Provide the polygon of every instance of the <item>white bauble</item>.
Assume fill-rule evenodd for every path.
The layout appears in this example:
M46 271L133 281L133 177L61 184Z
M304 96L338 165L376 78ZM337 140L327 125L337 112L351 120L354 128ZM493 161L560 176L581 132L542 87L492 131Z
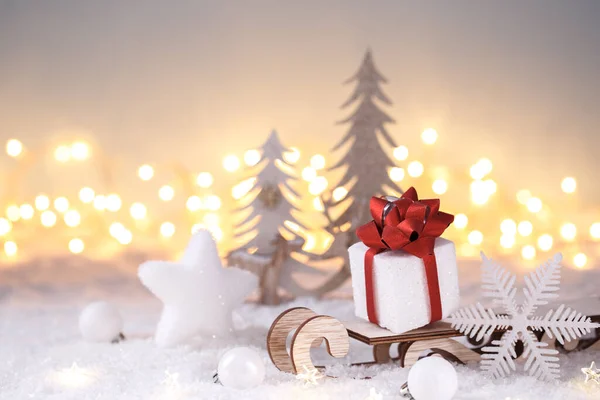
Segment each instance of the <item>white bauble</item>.
M85 340L95 342L110 342L119 338L123 328L123 320L118 310L113 304L103 301L99 301L88 304L81 313L79 319L79 328L82 335Z
M219 362L217 371L219 380L223 386L238 389L248 389L259 385L263 382L265 375L265 368L263 360L257 352L250 348L244 347L238 347L227 351L221 358Z
M430 356L417 361L410 370L408 376L408 389L415 400L451 400L457 391L458 383L456 371L452 364L443 358L436 356Z

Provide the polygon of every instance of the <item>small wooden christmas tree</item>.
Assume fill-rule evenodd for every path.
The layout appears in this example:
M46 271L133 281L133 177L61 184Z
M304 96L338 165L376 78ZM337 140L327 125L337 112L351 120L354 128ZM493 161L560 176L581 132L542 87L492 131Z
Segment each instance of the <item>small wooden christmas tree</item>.
M310 294L293 280L292 273L298 271L321 274L317 270L306 265L291 255L301 250L304 240L292 227L305 228L303 224L294 217L293 212L298 210L291 201L299 199L300 195L288 182L296 180L292 165L286 162L283 155L287 150L281 143L277 134L274 130L261 148L261 158L256 167L262 168L255 178L252 187L246 196L246 203L239 211L252 210L236 227L236 238L245 237L254 232L254 236L243 245L230 253L228 257L229 264L252 271L260 277L261 296L260 301L264 304L278 304L280 300L278 292L279 286L294 296Z

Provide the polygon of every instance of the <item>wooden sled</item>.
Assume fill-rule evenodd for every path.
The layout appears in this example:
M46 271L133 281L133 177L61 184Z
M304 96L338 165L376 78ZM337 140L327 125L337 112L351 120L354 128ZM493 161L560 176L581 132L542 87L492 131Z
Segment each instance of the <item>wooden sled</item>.
M502 336L503 331L498 331L478 343L453 329L449 323L441 321L401 334L395 334L383 328L360 319L342 322L330 316L319 315L307 308L297 307L285 311L276 318L269 331L267 338L267 348L271 359L275 366L282 371L295 374L321 368L312 363L310 352L311 347L318 347L324 339L329 355L338 358L345 357L349 350L349 337L372 346L374 361L352 364L353 365L366 365L396 362L402 367L409 367L415 364L422 356L439 355L452 362L464 364L481 361L481 349ZM535 332L538 339L547 342L550 348L555 348L562 352L580 351L587 349L600 349L600 327L588 337L572 341L562 345L543 332ZM523 346L519 341L515 348L518 359L523 351ZM286 346L287 337L293 332L289 353ZM595 322L600 322L600 315L589 317ZM397 346L397 357L389 354Z

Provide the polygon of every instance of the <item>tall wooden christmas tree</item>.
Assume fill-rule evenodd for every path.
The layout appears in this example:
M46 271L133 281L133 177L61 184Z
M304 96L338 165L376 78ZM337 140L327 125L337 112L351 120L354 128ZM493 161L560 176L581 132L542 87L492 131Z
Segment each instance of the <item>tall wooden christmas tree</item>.
M322 260L341 257L345 260L342 269L318 290L318 294L325 294L342 284L350 275L347 254L348 247L357 241L354 233L357 227L371 220L369 205L370 198L374 196L390 194L390 189L399 194L403 192L389 176L389 168L396 166L382 146L381 141L393 148L397 146L386 129L386 125L395 122L378 106L377 101L386 105L391 105L391 101L383 92L380 85L388 81L375 67L370 49L368 50L358 71L344 83L356 83L355 89L350 97L341 107L345 108L357 104L355 110L340 124L350 124L349 130L333 150L339 150L349 145L347 152L330 170L346 169L344 174L337 186L351 186L345 198L335 201L330 198L323 198L325 213L329 221L326 230L334 236L334 241L328 250L317 258ZM338 217L332 217L332 210L342 202L349 205Z
M354 228L370 219L370 215L365 207L372 196L388 194L390 189L402 194L401 190L389 176L388 170L395 165L381 145L380 140L392 147L397 146L387 131L385 125L395 121L377 106L376 100L391 106L391 102L381 89L380 84L387 82L386 78L378 71L373 61L371 51L368 50L357 73L344 83L351 83L356 82L355 90L349 99L343 104L342 109L358 103L354 112L346 119L339 123L350 123L349 130L339 143L334 147L334 151L339 149L350 143L348 151L330 170L346 168L344 175L337 186L345 186L352 183L352 187L348 191L348 195L352 200L350 206L332 223L339 227L350 222Z
M254 234L245 244L234 250L228 255L228 263L256 273L260 277L261 296L260 301L265 304L278 304L280 300L278 292L279 287L287 290L289 294L296 296L310 294L295 282L292 276L293 272L306 272L321 275L319 271L302 263L291 255L301 250L304 241L291 226L305 228L303 224L294 217L293 210L299 211L292 202L299 199L300 195L289 183L296 179L292 165L286 162L283 155L287 150L281 143L277 134L274 130L260 149L261 159L255 168L262 168L256 176L252 187L244 199L246 204L239 211L252 210L236 227L236 237L241 238Z

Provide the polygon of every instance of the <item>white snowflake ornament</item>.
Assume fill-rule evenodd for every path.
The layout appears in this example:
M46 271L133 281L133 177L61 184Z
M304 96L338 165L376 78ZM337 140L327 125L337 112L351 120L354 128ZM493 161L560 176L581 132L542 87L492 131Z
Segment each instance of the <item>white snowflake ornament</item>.
M589 318L561 304L556 311L551 310L544 316L533 315L539 306L548 304L548 299L558 298L560 280L561 254L556 254L553 258L525 277L524 304L518 305L515 299L517 290L514 286L516 280L515 276L489 259L482 253L482 287L484 297L491 297L495 304L502 307L503 313L499 315L489 309L485 309L480 303L461 309L450 316L447 320L452 323L452 327L472 338L479 340L499 329L506 331L499 340L491 341L492 346L483 347L481 369L495 378L506 376L516 368L514 360L516 356L515 345L518 340L522 341L524 348L523 356L526 360L523 368L531 375L542 380L550 381L559 378L558 350L545 348L549 345L538 340L533 331L545 331L550 338L555 338L562 344L582 336L600 325L592 322Z
M143 284L164 303L163 313L157 327L155 339L159 346L167 347L182 343L196 336L213 337L227 336L233 332L232 317L232 310L241 304L245 298L257 287L257 277L251 273L234 267L223 268L218 254L216 245L209 231L200 229L191 239L180 262L149 261L142 264L139 268L138 276Z

